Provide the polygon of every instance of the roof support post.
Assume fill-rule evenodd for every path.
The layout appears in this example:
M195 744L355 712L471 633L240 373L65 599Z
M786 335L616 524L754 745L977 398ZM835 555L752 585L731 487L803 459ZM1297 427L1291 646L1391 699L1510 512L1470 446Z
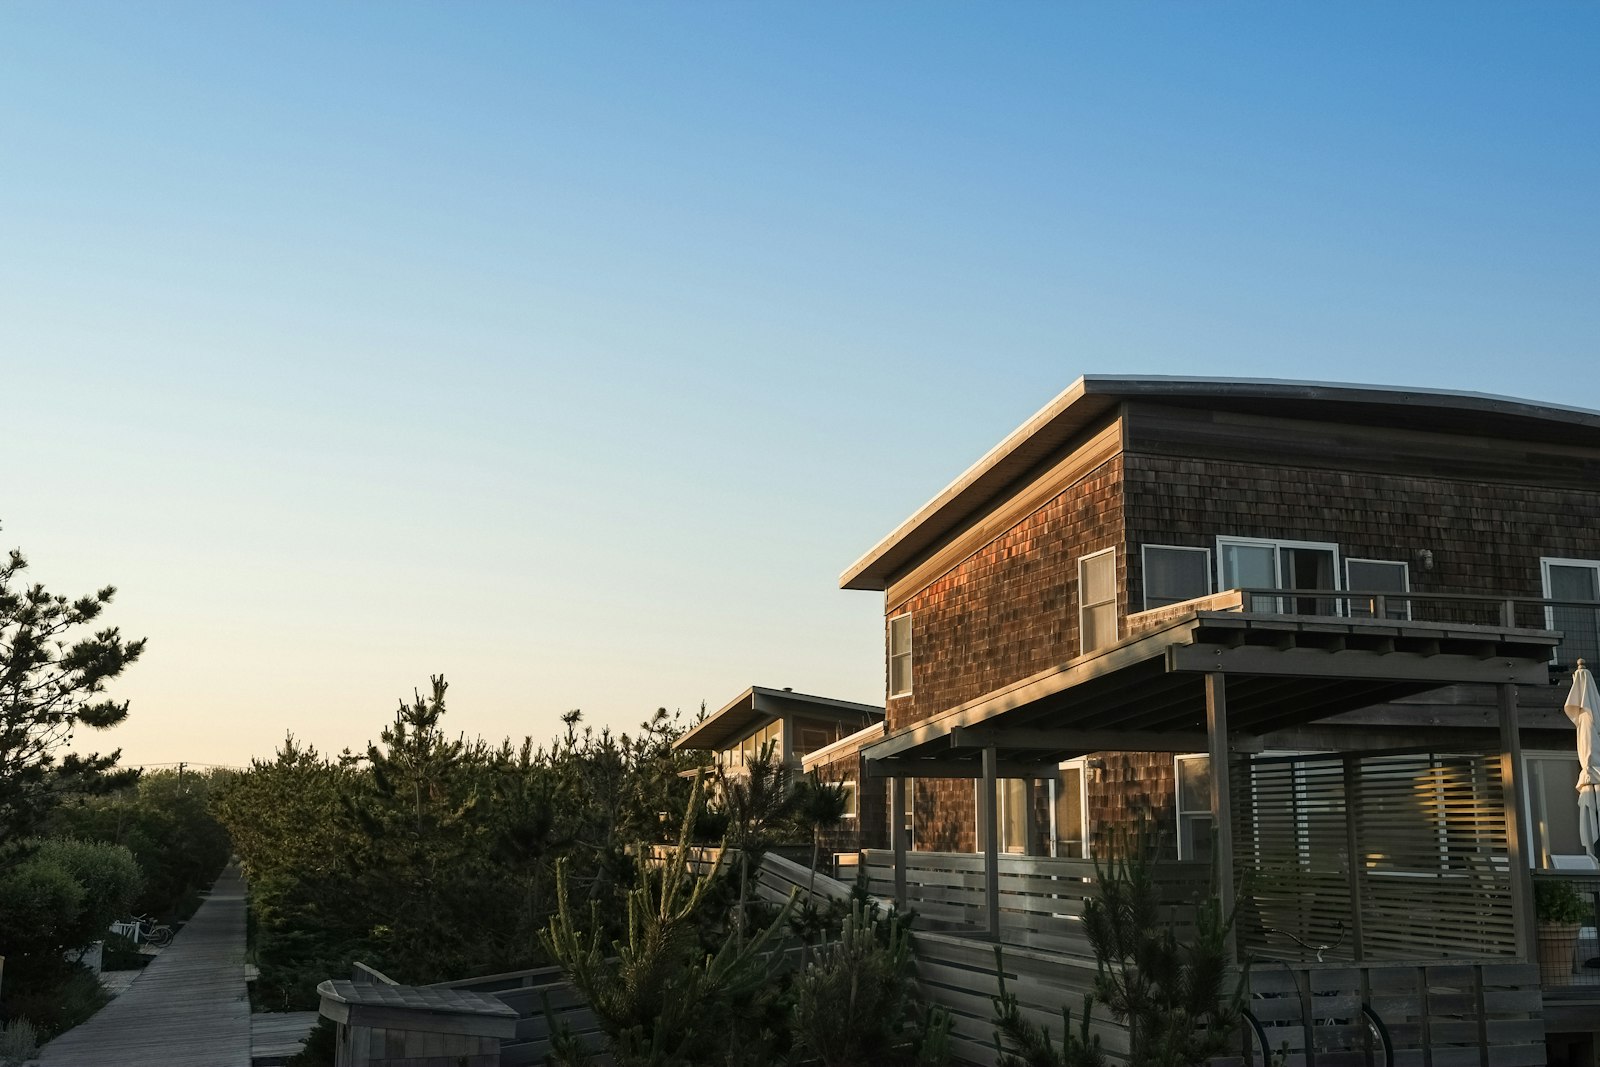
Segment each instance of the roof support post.
M889 779L890 801L890 829L894 860L894 898L902 911L909 907L907 896L907 859L909 830L907 805L907 782L905 776L895 775Z
M1516 949L1521 958L1530 962L1536 959L1537 938L1532 879L1528 859L1523 814L1523 763L1519 729L1517 689L1514 683L1502 683L1497 686L1498 721L1501 747L1501 773Z
M989 934L997 941L999 940L999 846L997 788L998 753L995 745L988 745L982 751L983 778L979 796L979 824L983 839L986 922Z
M1214 671L1205 674L1205 692L1209 749L1212 824L1215 837L1213 852L1214 877L1217 898L1224 921L1231 921L1236 911L1231 804L1225 673ZM1227 953L1230 963L1238 959L1235 929L1230 926L1227 944Z
M1359 962L1365 958L1363 914L1364 905L1363 896L1365 869L1364 857L1359 834L1359 818L1361 807L1359 756L1347 752L1342 759L1343 786L1346 824L1347 875L1351 906L1351 934L1354 960Z

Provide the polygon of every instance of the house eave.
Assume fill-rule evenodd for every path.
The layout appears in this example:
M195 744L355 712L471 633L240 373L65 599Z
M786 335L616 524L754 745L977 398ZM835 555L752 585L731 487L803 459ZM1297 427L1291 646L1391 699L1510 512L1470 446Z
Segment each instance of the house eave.
M1135 377L1088 375L1081 377L1021 425L843 572L838 583L844 589L883 590L902 572L985 509L1028 471L1091 428L1125 401L1141 401L1253 411L1266 410L1332 419L1356 417L1371 421L1402 417L1409 427L1515 439L1580 441L1600 448L1600 411L1482 393L1374 385L1293 380L1162 376Z

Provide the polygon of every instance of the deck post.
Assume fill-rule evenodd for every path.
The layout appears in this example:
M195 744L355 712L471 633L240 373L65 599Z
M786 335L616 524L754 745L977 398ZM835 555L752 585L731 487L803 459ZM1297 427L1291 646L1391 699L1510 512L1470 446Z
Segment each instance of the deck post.
M1500 683L1498 687L1498 715L1501 749L1501 773L1516 947L1520 958L1531 962L1537 958L1537 938L1532 879L1528 859L1522 809L1522 753L1519 729L1517 689L1515 683Z
M983 839L986 924L989 933L995 940L999 940L999 848L997 785L998 756L996 747L991 744L982 749L982 784L979 796L979 829Z
M1224 920L1231 920L1236 910L1233 853L1233 835L1228 757L1229 753L1225 674L1213 670L1205 675L1205 690L1211 790L1211 810L1214 836L1213 863L1217 898ZM1228 935L1227 954L1230 962L1237 959L1236 933L1231 927Z
M908 820L906 778L900 774L889 777L890 799L890 830L894 869L894 899L902 910L908 908L907 889Z
M1354 961L1361 962L1364 958L1363 898L1364 860L1358 827L1358 821L1361 808L1360 778L1357 756L1346 752L1342 759L1344 799L1346 826L1347 874L1351 905L1351 935Z

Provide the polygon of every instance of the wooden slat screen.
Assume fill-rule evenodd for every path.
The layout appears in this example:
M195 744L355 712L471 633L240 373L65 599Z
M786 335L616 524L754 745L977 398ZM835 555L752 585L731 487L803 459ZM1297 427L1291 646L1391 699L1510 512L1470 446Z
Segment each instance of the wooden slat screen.
M1326 960L1354 960L1507 957L1516 953L1498 756L1425 754L1269 757L1237 762L1233 768L1236 873L1241 889L1240 931L1245 945L1262 956L1289 959L1314 958L1292 938L1322 949Z
M1094 956L1080 925L1085 900L1096 895L1096 867L1091 860L1001 855L999 869L1001 939L1004 944L1055 952L1065 957L1092 961ZM984 857L978 853L908 852L907 892L921 926L974 931L985 926L984 887ZM1181 939L1192 922L1194 904L1209 891L1209 867L1201 863L1156 863L1153 871ZM890 900L894 893L893 852L867 849L861 856L871 895Z

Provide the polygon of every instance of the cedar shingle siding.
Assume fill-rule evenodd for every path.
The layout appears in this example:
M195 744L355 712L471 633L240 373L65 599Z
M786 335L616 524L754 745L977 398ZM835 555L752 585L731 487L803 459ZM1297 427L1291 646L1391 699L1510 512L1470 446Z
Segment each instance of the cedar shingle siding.
M1060 492L1007 531L903 602L889 605L886 618L911 611L913 635L912 695L888 700L889 729L898 729L1078 655L1077 559L1085 554L1122 544L1122 464L1115 457ZM1126 553L1118 552L1118 589L1126 589ZM1119 613L1126 614L1127 603L1119 599Z
M1144 543L1191 545L1214 549L1217 534L1337 542L1342 556L1407 561L1413 591L1542 596L1540 557L1600 558L1600 492L1427 477L1130 454L1124 457L1126 483L1125 522L1132 555ZM1142 579L1136 562L1130 580L1133 611L1142 607ZM1420 567L1418 553L1425 548L1432 553L1433 570ZM1531 616L1524 625L1543 625Z

